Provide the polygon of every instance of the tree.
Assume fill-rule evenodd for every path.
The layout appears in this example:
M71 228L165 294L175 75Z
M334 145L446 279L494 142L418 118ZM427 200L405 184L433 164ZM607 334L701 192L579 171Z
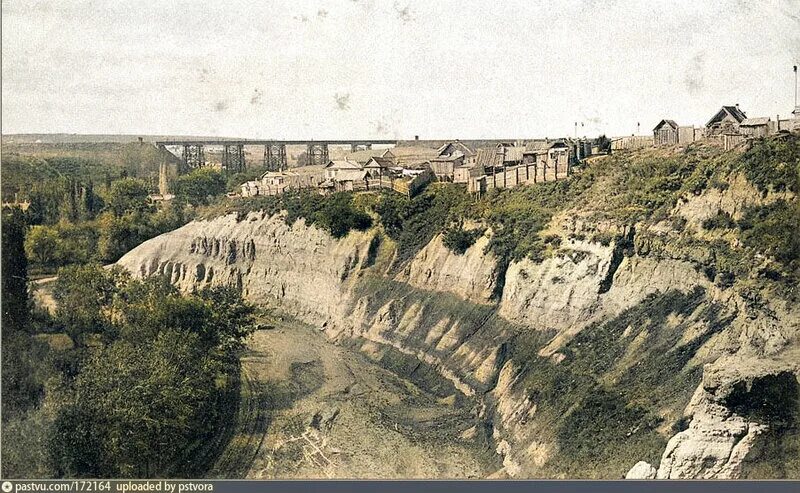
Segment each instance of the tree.
M149 190L144 181L132 178L123 178L113 182L108 194L107 204L107 208L113 212L116 217L120 217L125 214L131 212L141 212L146 211L149 207L148 202Z
M176 197L193 205L208 204L208 198L225 193L226 189L226 183L222 173L210 168L198 168L185 175L181 176L176 179L173 185L173 189Z
M370 216L364 212L355 208L352 203L352 194L340 193L335 194L326 200L322 208L314 217L314 222L331 233L336 238L344 237L352 229L364 231L372 225L372 220Z
M244 301L239 290L229 286L215 286L203 288L197 295L205 302L209 309L210 315L207 320L207 327L205 337L223 352L231 352L242 347L242 341L254 330L253 307Z
M60 249L58 233L55 227L51 226L33 226L30 231L25 240L25 251L28 257L34 262L42 266L53 266L58 265Z
M91 287L69 302L72 311L89 315L90 321L99 313L108 317L108 322L118 327L120 336L108 345L95 351L82 367L67 398L68 404L59 410L50 447L54 469L63 475L77 477L169 477L189 475L193 465L185 453L209 439L218 427L224 411L217 408L219 398L225 390L216 385L220 378L237 369L234 352L252 328L252 307L244 302L238 290L224 287L206 289L195 295L183 295L163 276L134 281L118 272L86 267L74 267L63 274L71 289L78 282ZM73 318L65 321L69 329L84 320Z
M137 477L147 478L166 475L182 451L207 432L204 417L210 413L216 368L199 344L197 335L169 329L158 334L154 340L135 344L128 341L118 341L92 355L75 383L74 403L60 411L56 423L56 432L51 443L52 454L57 470L68 476Z
M119 284L128 278L127 273L118 268L107 271L97 264L67 266L59 270L53 293L54 297L58 304L56 312L56 318L65 328L68 334L75 340L79 342L82 334L93 333L104 334L108 337L113 337L115 332L111 317L110 306Z
M2 321L4 330L22 330L27 326L28 306L28 289L27 258L24 246L26 239L26 224L23 212L18 207L4 208L2 212Z
M2 209L2 341L0 345L2 352L2 414L4 422L36 404L42 394L42 386L35 377L35 370L31 364L33 348L33 341L28 333L30 329L30 310L28 289L27 260L23 246L25 240L26 224L23 213L18 207Z

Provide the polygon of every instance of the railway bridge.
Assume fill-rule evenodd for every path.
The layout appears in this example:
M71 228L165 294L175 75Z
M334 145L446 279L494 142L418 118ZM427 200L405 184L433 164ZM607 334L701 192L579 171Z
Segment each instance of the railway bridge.
M158 141L154 143L161 149L168 152L167 147L175 147L182 148L181 163L178 171L180 175L194 168L206 166L205 149L208 146L222 147L222 168L227 171L238 172L246 169L245 146L254 146L263 147L263 163L268 169L277 171L288 168L286 146L305 146L309 165L322 165L327 164L329 157L329 145L345 146L349 145L352 151L363 149L371 149L372 145L397 145L397 140L261 140L247 139L243 140L229 139L217 140L170 140Z

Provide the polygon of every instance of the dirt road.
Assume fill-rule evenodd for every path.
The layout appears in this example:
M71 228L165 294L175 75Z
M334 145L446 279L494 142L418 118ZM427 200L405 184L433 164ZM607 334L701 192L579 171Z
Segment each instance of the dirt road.
M438 399L376 365L356 350L333 345L319 332L306 326L286 326L281 328L256 332L249 343L249 352L243 359L243 397L235 435L215 468L218 476L237 475L255 479L262 478L452 478L485 477L500 467L475 418L465 409L456 407L451 399Z

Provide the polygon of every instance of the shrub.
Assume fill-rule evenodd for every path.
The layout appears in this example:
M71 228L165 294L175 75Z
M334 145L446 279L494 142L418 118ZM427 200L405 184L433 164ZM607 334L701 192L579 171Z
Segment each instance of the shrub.
M484 231L478 230L465 230L460 227L452 227L446 229L442 239L444 246L456 254L461 255L470 247L474 244L478 237L482 235Z
M800 216L800 203L795 199L791 202L780 200L768 205L746 209L743 219L739 221L740 237L744 245L764 254L772 256L790 270L800 271Z
M800 139L794 138L774 138L770 139L758 139L753 144L742 156L738 164L739 169L743 169L748 180L765 193L770 190L781 191L787 190L796 193L800 193Z
M210 203L208 198L219 195L224 194L226 190L226 182L222 173L210 168L197 168L189 173L178 177L172 184L173 191L177 199L183 200L193 205L201 205Z
M703 229L707 230L722 229L729 229L733 228L737 225L729 213L724 211L719 210L716 215L703 221L702 224Z

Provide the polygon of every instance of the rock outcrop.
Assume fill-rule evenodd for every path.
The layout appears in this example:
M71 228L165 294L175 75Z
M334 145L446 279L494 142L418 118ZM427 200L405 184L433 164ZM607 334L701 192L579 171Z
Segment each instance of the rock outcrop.
M489 237L482 237L461 256L448 251L438 235L393 278L370 271L368 250L376 231L352 232L340 240L299 220L289 227L282 217L253 212L241 217L231 215L193 223L148 241L125 255L118 263L139 277L162 274L187 292L217 283L240 286L245 297L255 303L277 305L301 320L322 328L332 341L357 347L370 358L444 399L469 400L488 427L485 433L503 459L504 468L497 476L522 477L551 461L559 452L551 437L538 436L533 426L539 416L532 389L520 384L528 371L525 361L514 360L509 350L520 334L539 333L548 337L538 354L557 366L565 356L558 351L582 330L619 315L654 294L675 291L688 293L701 286L709 296L729 305L737 321L703 339L691 364L698 365L738 351L750 358L707 366L703 380L685 411L688 427L671 438L657 468L640 462L629 471L629 477L702 478L736 477L760 436L769 431L770 421L745 412L747 389L756 388L772 378L794 378L797 368L786 367L785 351L800 334L796 313L782 318L765 316L748 301L718 288L690 262L675 258L624 253L620 245L563 238L560 251L541 262L513 261L505 273L500 298L491 299L497 288L496 259L484 249ZM690 328L676 344L687 345L708 330L700 325ZM626 365L635 365L640 342L633 341L624 355ZM692 389L671 404L679 408L658 411L680 415Z
M261 303L278 303L288 312L314 324L344 317L347 310L347 297L350 277L363 260L368 250L371 234L355 232L338 241L318 228L306 227L302 219L291 226L287 225L281 216L269 217L260 212L253 212L240 219L234 214L207 221L196 221L169 233L147 241L121 258L117 263L141 278L157 274L165 275L179 288L189 291L215 284L240 286L246 299Z
M415 256L396 278L422 289L453 293L464 299L478 303L490 303L496 283L496 261L493 254L485 252L489 239L488 234L479 237L473 245L460 255L454 253L444 246L440 233L420 251Z
M688 428L678 433L670 439L657 470L645 462L639 462L628 473L627 478L644 478L655 472L654 477L661 479L732 479L740 477L745 460L755 460L749 456L761 435L781 424L797 404L798 383L796 375L797 366L773 360L735 357L724 357L705 367L703 380L686 410L685 419L689 421Z

